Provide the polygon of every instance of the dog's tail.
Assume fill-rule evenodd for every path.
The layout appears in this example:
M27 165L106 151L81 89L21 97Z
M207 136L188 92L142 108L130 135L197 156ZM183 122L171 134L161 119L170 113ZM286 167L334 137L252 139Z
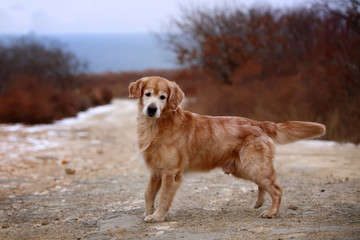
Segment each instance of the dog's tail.
M326 129L324 125L317 123L310 122L294 121L288 121L283 123L263 122L261 124L263 129L268 135L270 137L275 141L273 142L280 144L284 144L292 142L303 139L307 139L321 136L325 134Z

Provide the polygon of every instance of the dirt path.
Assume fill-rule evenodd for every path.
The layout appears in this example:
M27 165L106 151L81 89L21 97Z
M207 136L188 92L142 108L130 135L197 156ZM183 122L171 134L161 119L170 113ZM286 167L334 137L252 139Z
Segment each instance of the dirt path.
M263 219L259 217L260 213L270 205L270 199L259 211L249 208L256 196L256 188L254 184L236 179L217 171L205 174L195 174L187 175L165 222L158 224L143 223L142 216L144 209L144 200L143 195L148 176L146 168L136 155L135 132L136 107L134 101L116 100L110 105L93 109L75 119L69 119L53 125L26 127L15 125L0 125L0 239L207 239L360 239L360 147L350 144L338 144L330 142L310 141L278 146L275 161L279 183L283 188L283 197L280 215L274 219Z

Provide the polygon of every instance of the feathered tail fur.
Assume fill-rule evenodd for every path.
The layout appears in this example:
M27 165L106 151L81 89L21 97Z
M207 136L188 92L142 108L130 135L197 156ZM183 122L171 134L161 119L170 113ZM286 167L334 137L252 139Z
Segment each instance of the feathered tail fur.
M314 138L315 137L319 137L325 134L326 129L324 125L317 123L312 122L292 121L288 121L283 123L263 122L262 126L266 133L273 139L275 143L282 144L293 142L298 140Z

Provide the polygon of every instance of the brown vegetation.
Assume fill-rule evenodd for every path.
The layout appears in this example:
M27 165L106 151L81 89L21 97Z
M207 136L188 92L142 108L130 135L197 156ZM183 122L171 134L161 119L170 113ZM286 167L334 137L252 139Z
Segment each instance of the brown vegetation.
M208 74L213 80L207 87L198 92L196 107L202 112L217 115L241 115L261 120L280 121L291 119L317 121L327 125L327 138L345 141L360 142L359 131L360 133L360 47L360 3L356 0L335 2L341 7L336 8L333 2L331 9L327 4L315 5L309 8L291 10L253 9L244 12L238 8L233 9L217 8L210 10L197 9L185 10L182 18L173 21L170 25L172 29L177 28L181 34L169 33L164 40L177 55L180 63L186 66L198 67Z

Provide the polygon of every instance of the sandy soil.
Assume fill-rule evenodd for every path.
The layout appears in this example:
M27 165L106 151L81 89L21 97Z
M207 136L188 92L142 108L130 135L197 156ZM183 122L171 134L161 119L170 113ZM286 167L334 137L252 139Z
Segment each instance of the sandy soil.
M277 170L278 182L283 188L283 197L280 215L274 219L263 219L258 215L269 206L271 200L267 197L266 205L257 210L249 208L256 197L256 186L252 183L240 180L224 174L219 170L206 173L186 175L172 208L164 223L152 224L143 222L144 202L143 194L147 183L148 174L146 168L136 153L135 133L136 109L134 101L116 100L110 105L93 109L80 115L75 119L68 119L55 124L29 127L18 125L0 125L0 239L208 239L360 239L360 147L352 144L338 144L333 142L313 141L304 141L286 145L278 146L274 162Z

